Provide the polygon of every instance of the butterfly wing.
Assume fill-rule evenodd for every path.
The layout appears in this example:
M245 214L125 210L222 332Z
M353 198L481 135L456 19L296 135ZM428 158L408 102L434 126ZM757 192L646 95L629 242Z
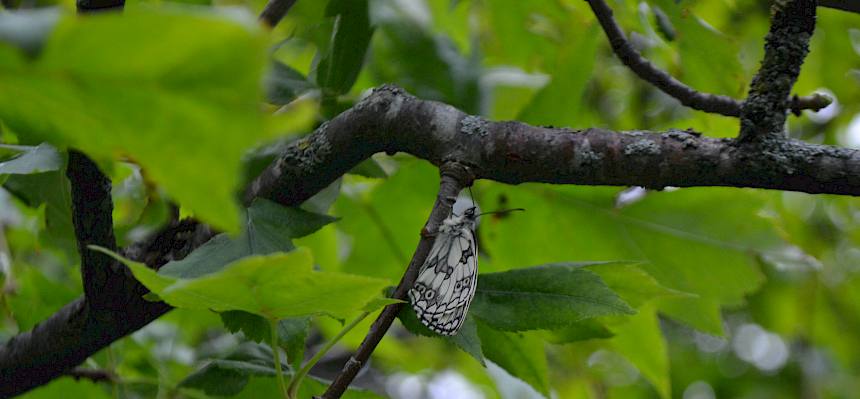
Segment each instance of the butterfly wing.
M463 323L476 288L477 266L477 245L471 223L463 223L441 231L437 237L413 287L409 292L410 301L420 321L433 331L443 335L454 335Z

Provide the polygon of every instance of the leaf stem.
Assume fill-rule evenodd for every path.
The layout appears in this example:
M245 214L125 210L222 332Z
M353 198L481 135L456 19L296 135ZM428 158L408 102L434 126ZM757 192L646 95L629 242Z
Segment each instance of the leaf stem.
M331 348L351 330L371 313L366 311L361 313L358 317L345 326L343 328L340 332L313 356L295 375L290 384L288 391L288 399L295 399L302 379L308 374L311 369Z
M276 370L276 377L280 388L285 399L291 398L294 396L289 396L284 379L280 358L280 352L278 342L278 333L277 329L278 325L278 321L271 318L270 323L271 330L270 331L270 345L272 349L275 368Z

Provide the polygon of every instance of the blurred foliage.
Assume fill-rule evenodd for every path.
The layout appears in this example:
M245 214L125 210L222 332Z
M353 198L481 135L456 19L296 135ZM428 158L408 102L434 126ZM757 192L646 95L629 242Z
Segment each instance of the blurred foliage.
M296 209L259 200L242 210L235 194L291 140L348 107L374 86L393 82L421 98L438 100L491 119L516 119L540 125L634 129L692 128L719 138L737 134L737 120L690 110L637 78L614 57L586 2L579 0L301 0L271 33L253 22L264 0L131 1L122 15L74 16L72 0L11 0L0 13L0 342L27 330L82 293L73 234L65 151L72 146L92 156L113 181L114 222L120 246L136 242L164 225L177 208L225 231L187 257L155 272L132 263L132 271L157 295L180 308L90 358L82 367L107 370L118 375L113 384L61 378L24 396L33 398L80 397L146 398L277 397L274 356L284 361L288 378L362 310L373 312L346 335L301 384L299 397L319 394L363 338L379 306L383 287L399 280L435 198L438 170L406 155L377 155ZM470 316L458 336L441 338L424 327L407 306L346 398L444 398L670 398L765 397L852 398L860 388L860 203L855 198L723 188L668 189L660 192L607 187L509 186L481 180L472 189L474 203L486 210L523 207L527 212L484 216L478 226L481 278ZM652 62L696 89L742 98L760 60L768 22L767 1L615 0L608 2L633 45ZM819 7L818 26L795 93L826 92L836 100L829 108L789 118L789 134L811 142L860 147L860 16Z

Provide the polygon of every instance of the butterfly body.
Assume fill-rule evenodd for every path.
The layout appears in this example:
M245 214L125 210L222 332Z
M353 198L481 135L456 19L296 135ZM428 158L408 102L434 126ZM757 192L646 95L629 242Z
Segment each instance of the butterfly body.
M410 302L420 321L430 329L442 335L454 335L462 325L475 292L477 275L477 242L475 238L475 229L476 219L475 208L469 208L461 215L452 215L445 219L440 227L433 245L425 262L422 266L415 284L409 291Z

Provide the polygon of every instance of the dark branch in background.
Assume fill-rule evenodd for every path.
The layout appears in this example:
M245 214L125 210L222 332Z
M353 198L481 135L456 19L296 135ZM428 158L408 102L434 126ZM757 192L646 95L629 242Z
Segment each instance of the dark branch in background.
M587 0L606 35L613 50L621 61L642 79L652 84L662 91L680 101L683 105L701 111L735 117L741 116L741 102L727 96L700 92L679 81L650 62L634 49L613 17L613 12L604 0ZM796 114L805 109L818 110L827 106L832 101L827 97L821 94L799 98L793 103Z
M85 379L94 382L118 382L119 380L116 374L108 370L95 369L91 369L78 367L68 371L64 374L77 380Z
M457 163L445 163L440 168L441 179L439 191L432 210L425 225L421 232L421 237L413 256L405 272L392 297L398 299L405 300L409 289L413 286L418 276L420 266L424 264L435 239L436 233L443 220L451 214L452 207L459 193L463 188L472 184L473 178L468 169ZM398 303L386 306L371 326L368 333L356 352L350 359L323 395L323 399L333 399L341 397L360 370L366 363L375 349L390 327L404 303Z
M835 9L856 13L860 13L860 1L854 0L818 0L819 6Z
M87 13L103 11L119 11L123 9L125 0L77 0L76 5L78 13Z
M296 3L297 0L269 0L264 9L259 17L260 21L264 22L267 26L272 27L276 26L280 21L288 12L292 6Z
M800 73L800 69L809 50L809 42L815 27L816 0L789 0L773 2L770 30L765 39L765 53L760 67L750 86L750 91L741 111L741 127L739 137L740 142L766 138L783 137L787 111L790 105L789 94Z
M113 301L116 294L124 290L124 286L117 284L126 278L122 266L111 258L101 253L89 250L87 245L98 245L116 252L116 243L113 228L112 214L111 181L101 172L96 164L84 154L74 150L69 150L66 175L70 183L72 204L72 216L78 250L81 260L81 272L85 297L94 310L104 309L111 306L122 306Z

